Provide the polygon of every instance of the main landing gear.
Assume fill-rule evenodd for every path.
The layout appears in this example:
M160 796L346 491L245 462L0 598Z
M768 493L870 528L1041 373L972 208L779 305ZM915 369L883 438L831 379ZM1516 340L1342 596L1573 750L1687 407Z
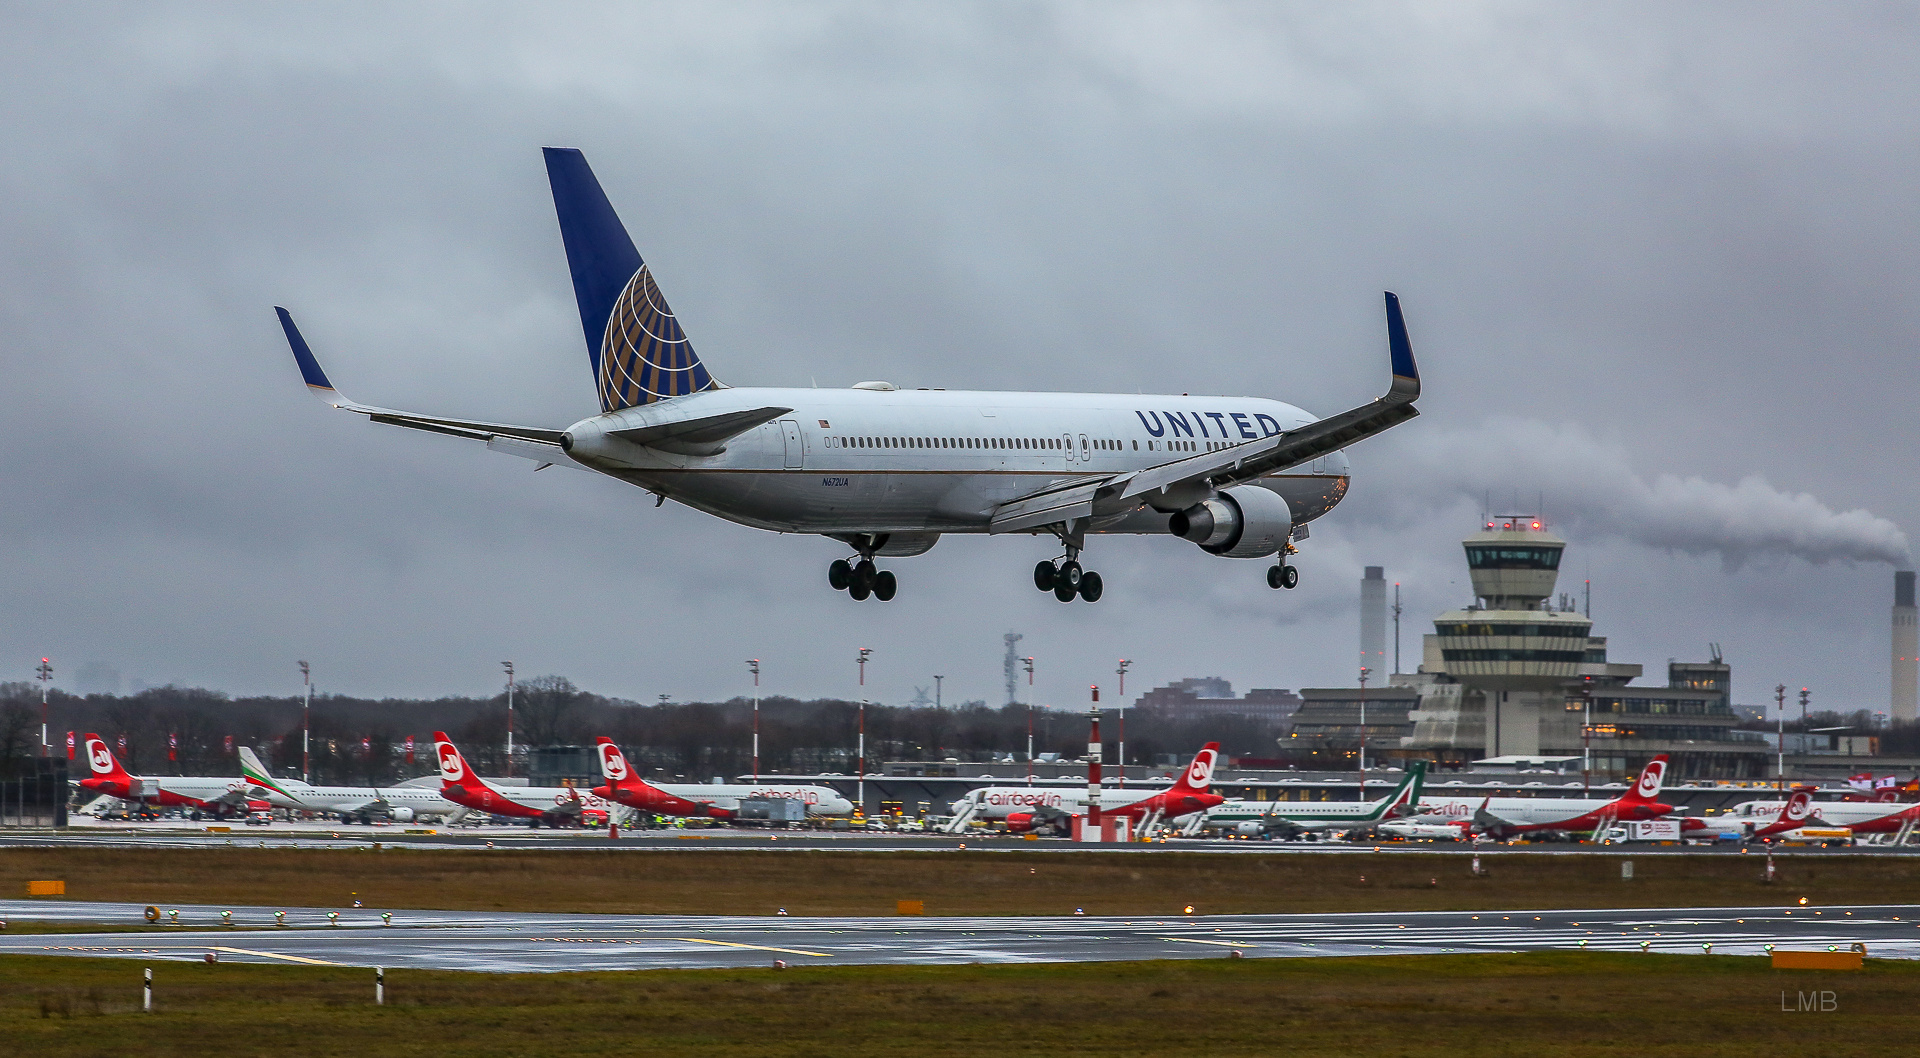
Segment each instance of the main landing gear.
M1097 572L1082 570L1074 553L1070 554L1061 562L1043 561L1037 564L1034 571L1034 582L1038 590L1052 592L1060 602L1070 602L1078 597L1090 603L1099 601L1103 590L1103 581Z
M835 560L829 567L829 582L834 589L847 591L854 600L862 601L871 596L883 602L893 600L897 590L897 580L893 571L877 570L870 558L863 557L856 563L850 563L844 559Z
M1270 568L1267 573L1267 581L1270 587L1276 589L1291 589L1297 586L1299 578L1298 568L1283 562Z

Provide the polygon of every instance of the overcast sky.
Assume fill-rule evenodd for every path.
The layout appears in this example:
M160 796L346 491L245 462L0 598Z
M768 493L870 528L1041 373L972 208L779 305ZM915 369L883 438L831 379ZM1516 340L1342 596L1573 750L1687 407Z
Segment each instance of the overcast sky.
M242 693L293 693L303 657L323 690L374 696L489 693L502 660L635 700L730 697L749 688L744 658L762 658L768 693L854 696L855 650L872 647L871 694L898 703L942 673L947 700L1001 700L1001 633L1023 631L1043 700L1073 704L1130 656L1129 695L1183 675L1223 675L1238 689L1352 684L1363 565L1403 583L1406 667L1435 613L1470 601L1459 542L1493 506L1539 506L1569 541L1561 587L1592 579L1596 633L1663 684L1665 660L1725 649L1742 703L1807 684L1817 706L1887 708L1890 576L1919 517L1917 34L1912 4L1102 4L8 5L0 13L0 490L0 678L25 679L50 654L65 688L191 683ZM342 391L371 404L554 428L597 410L538 147L583 147L713 375L730 384L1193 392L1274 396L1326 415L1374 397L1386 384L1380 290L1401 294L1426 385L1421 418L1353 448L1354 490L1303 545L1299 590L1269 591L1262 562L1219 560L1172 538L1097 540L1085 560L1107 580L1103 602L1063 606L1030 587L1042 539L949 538L924 557L895 560L900 598L858 605L824 583L839 543L741 528L597 478L326 410L302 388L270 307L291 308Z

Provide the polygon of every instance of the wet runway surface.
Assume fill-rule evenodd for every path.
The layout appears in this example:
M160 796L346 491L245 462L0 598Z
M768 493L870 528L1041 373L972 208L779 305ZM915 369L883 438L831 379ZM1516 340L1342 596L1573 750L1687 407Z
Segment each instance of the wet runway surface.
M1023 963L1230 957L1265 958L1592 949L1710 954L1762 955L1768 943L1792 950L1824 950L1863 942L1873 957L1920 959L1920 904L1815 908L1648 909L1114 918L1094 917L826 918L540 914L395 910L389 927L377 908L339 910L338 926L329 925L328 909L179 906L180 932L0 936L0 953L192 960L216 951L222 960L514 972L765 966L777 959L793 965ZM0 901L0 917L92 923L141 923L143 905ZM200 930L221 925L220 911L232 909L235 929ZM286 927L274 926L277 910L286 911Z

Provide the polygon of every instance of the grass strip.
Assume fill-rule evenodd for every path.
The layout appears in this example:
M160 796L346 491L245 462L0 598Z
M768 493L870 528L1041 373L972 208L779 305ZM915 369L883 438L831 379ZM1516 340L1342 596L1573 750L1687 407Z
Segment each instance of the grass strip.
M1646 1058L1740 1058L1817 1053L1828 1058L1902 1053L1920 1029L1920 964L1873 961L1864 972L1826 974L1776 971L1755 957L1548 953L992 966L901 966L509 975L404 970L387 973L388 1006L373 1006L373 974L365 969L0 956L0 1035L18 1054L290 1054L371 1058L428 1053L479 1056L542 1054L736 1056L1131 1055L1487 1055L1541 1058L1629 1053ZM155 967L156 1013L138 1012L141 967Z
M26 879L64 878L70 900L176 904L347 907L357 898L371 908L709 914L892 915L899 900L921 900L928 915L1136 915L1175 915L1191 904L1200 914L1621 907L1769 906L1807 899L1814 905L1881 903L1920 890L1920 856L1779 854L1777 884L1765 884L1763 856L1486 853L1484 877L1470 876L1466 857L1418 854L1235 854L1165 851L1138 853L752 851L677 849L634 852L267 849L0 848L0 892L23 893ZM1621 879L1620 860L1634 860L1634 879Z

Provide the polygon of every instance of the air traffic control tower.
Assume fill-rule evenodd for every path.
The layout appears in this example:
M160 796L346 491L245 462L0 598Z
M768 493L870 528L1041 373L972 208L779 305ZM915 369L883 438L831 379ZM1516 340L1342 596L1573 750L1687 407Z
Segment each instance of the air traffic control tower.
M1487 523L1486 528L1463 541L1475 598L1474 606L1437 615L1434 635L1426 637L1422 672L1448 674L1470 701L1455 701L1451 710L1430 710L1423 701L1422 711L1451 713L1450 743L1477 742L1488 757L1541 754L1543 722L1564 726L1566 687L1581 680L1588 657L1591 620L1566 606L1556 612L1551 605L1565 541L1549 532L1537 517L1507 514ZM1459 725L1480 720L1479 732L1460 731Z

